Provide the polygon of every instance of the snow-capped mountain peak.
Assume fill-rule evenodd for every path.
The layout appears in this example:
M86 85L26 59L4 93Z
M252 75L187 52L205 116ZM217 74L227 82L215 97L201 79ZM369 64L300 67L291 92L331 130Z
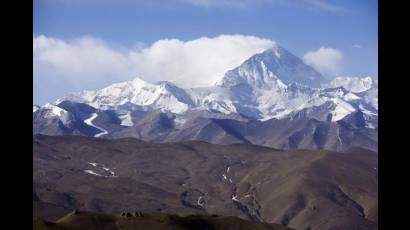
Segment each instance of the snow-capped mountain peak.
M223 87L233 87L240 84L247 84L253 88L269 89L278 84L278 79L284 86L293 83L297 83L312 87L319 87L324 80L323 76L311 67L305 64L302 60L280 46L276 44L276 46L261 53L254 55L244 62L238 67L227 72L221 81L216 84Z

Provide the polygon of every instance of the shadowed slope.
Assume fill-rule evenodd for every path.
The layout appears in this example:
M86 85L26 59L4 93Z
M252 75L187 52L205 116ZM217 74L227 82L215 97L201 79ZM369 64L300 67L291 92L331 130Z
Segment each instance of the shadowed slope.
M91 229L108 230L133 230L138 229L145 230L163 230L167 229L184 230L243 230L247 229L260 230L290 230L290 228L276 224L271 224L254 222L237 218L238 217L230 217L198 215L191 215L183 217L177 215L173 215L157 213L141 213L137 212L133 213L124 213L117 215L102 214L86 212L73 212L55 222L48 222L41 219L36 219L34 222L34 230L87 230Z

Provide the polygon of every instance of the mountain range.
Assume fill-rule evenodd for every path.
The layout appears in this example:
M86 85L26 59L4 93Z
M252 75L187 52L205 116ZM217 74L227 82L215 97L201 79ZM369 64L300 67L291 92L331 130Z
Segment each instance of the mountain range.
M222 79L213 86L186 89L169 82L148 83L139 78L125 82L113 84L100 90L71 93L56 101L42 106L33 106L33 133L52 135L72 134L106 138L135 137L147 141L160 142L198 140L219 144L249 143L283 149L325 149L339 151L345 151L355 145L377 151L378 135L378 82L369 78L339 77L329 82L318 72L294 55L277 44L275 47L254 55L235 68L226 72Z

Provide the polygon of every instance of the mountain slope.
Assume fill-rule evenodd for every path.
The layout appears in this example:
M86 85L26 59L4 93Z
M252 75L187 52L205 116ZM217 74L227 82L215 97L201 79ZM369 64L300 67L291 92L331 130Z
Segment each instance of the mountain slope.
M377 153L356 148L346 153L301 150L295 151L281 151L269 148L251 145L214 145L203 142L189 142L156 144L144 142L130 138L111 140L73 136L50 136L36 135L33 139L33 189L37 202L46 203L66 209L75 209L109 213L119 213L123 211L131 211L177 213L182 215L191 214L217 214L273 223L280 223L296 229L351 229L353 225L358 229L374 229L377 224ZM47 206L41 206L40 213L46 213Z
M193 215L182 217L175 215L156 213L143 213L139 212L115 214L106 214L86 212L77 212L79 211L68 214L54 223L38 219L34 220L34 230L56 230L65 229L76 230L97 229L126 230L141 229L160 230L167 229L190 230L204 229L225 230L245 230L249 229L262 230L289 230L291 229L277 224L259 223L232 217L197 215Z
M325 149L339 151L344 151L355 146L377 151L377 116L373 116L360 111L351 114L336 122L322 121L327 113L323 113L322 110L328 111L327 107L317 107L292 114L289 118L260 121L244 117L238 114L221 114L194 110L188 113L182 114L165 113L158 110L154 111L130 111L124 112L120 110L81 110L84 106L88 108L86 104L65 101L60 103L75 120L67 127L56 117L50 119L41 118L43 108L33 114L35 122L33 132L49 135L60 135L65 134L91 136L107 138L114 138L133 137L152 142L168 142L194 140L205 141L217 144L248 143L283 149ZM333 104L323 106L334 106Z

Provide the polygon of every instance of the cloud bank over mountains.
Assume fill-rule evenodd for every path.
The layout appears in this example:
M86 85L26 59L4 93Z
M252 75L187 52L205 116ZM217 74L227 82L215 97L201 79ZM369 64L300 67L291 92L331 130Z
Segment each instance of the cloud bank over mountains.
M165 39L159 40L149 46L144 47L139 44L132 48L115 47L97 38L91 37L83 37L71 40L64 40L43 35L33 36L33 60L34 68L33 73L34 81L40 81L45 84L50 81L59 81L62 87L69 86L85 89L95 89L112 83L139 77L149 82L164 81L171 81L184 87L195 87L212 85L221 78L226 71L235 67L254 54L274 46L275 42L271 40L252 36L236 35L221 35L213 38L203 37L188 41L184 41L177 39Z
M276 45L275 40L243 35L222 35L215 37L202 37L194 40L184 41L177 39L161 39L148 46L138 43L133 47L129 48L111 44L94 37L86 36L70 40L64 40L43 35L33 36L33 57L34 101L40 103L52 100L70 92L89 89L90 90L101 88L110 84L132 79L138 77L148 82L171 81L185 88L208 86L212 85L222 78L225 72L238 66L244 61L253 55ZM303 60L323 73L334 73L338 71L342 55L337 49L320 47L317 51L307 52Z
M275 43L274 41L251 36L235 35L222 35L214 38L204 37L186 42L176 39L166 39L157 41L149 47L143 49L129 54L131 61L136 64L138 73L142 76L140 77L149 81L156 81L163 80L172 81L184 87L191 87L208 86L213 84L222 78L224 73L228 70L236 67L252 55L272 47Z

